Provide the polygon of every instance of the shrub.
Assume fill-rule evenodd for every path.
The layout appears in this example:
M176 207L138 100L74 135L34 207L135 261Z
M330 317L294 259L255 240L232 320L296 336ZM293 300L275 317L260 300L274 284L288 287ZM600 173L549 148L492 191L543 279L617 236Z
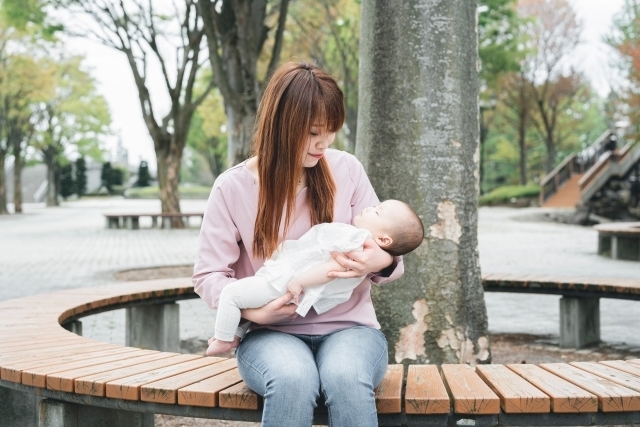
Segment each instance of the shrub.
M189 186L185 185L179 187L180 199L207 199L211 191L211 187L207 186ZM156 186L150 186L148 187L139 187L127 189L123 195L127 198L134 199L159 199L159 188Z
M531 184L524 186L505 186L497 188L479 198L479 206L487 206L511 203L513 199L536 198L539 196L540 188L537 184Z
M151 176L149 170L148 163L145 161L141 161L139 166L137 182L135 183L135 187L146 187L150 186Z

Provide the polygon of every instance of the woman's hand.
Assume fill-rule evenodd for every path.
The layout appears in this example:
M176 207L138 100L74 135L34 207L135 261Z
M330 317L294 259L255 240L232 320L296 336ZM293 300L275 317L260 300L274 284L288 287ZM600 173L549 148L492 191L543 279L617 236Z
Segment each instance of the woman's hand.
M286 304L292 299L292 295L288 292L282 296L274 300L259 308L251 309L245 309L241 310L241 317L257 324L271 324L286 321L290 321L298 317L296 312L297 306L294 304Z
M389 266L393 262L393 258L390 254L383 250L371 239L367 239L364 243L362 252L353 251L346 253L332 253L333 258L348 271L333 271L328 273L328 277L345 278L357 277L378 272Z

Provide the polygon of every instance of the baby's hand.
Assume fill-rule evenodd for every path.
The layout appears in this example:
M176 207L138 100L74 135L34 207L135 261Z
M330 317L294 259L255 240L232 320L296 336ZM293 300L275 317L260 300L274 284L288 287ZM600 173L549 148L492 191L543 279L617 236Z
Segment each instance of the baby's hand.
M303 292L303 287L296 283L292 281L287 286L288 290L291 294L295 303L299 305L300 297L300 296Z

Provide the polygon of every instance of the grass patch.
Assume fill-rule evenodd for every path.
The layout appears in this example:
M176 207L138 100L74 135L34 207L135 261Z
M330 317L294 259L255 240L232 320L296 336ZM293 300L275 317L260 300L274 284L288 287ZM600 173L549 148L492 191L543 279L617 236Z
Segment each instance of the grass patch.
M185 185L178 188L181 199L207 199L211 191L211 187L207 186L199 186ZM150 186L148 187L139 187L131 188L126 190L124 196L130 199L159 199L159 188L156 186Z
M530 184L526 186L505 186L497 188L479 198L479 206L488 206L502 204L508 204L518 200L519 199L527 199L538 198L540 191L540 187L535 184Z

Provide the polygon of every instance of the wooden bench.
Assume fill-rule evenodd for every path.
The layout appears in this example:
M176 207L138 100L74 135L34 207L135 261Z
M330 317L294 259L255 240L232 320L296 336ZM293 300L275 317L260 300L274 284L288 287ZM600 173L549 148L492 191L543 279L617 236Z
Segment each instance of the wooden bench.
M616 223L600 224L593 227L598 231L598 254L614 259L640 261L640 222L628 222L624 223Z
M483 284L485 292L506 292L562 295L559 306L560 310L560 326L559 330L560 346L564 348L580 348L600 341L600 298L608 298L634 300L640 300L640 280L626 279L612 279L585 277L569 277L534 275L521 276L506 274L490 273L483 275Z
M154 413L204 418L255 421L261 418L261 399L244 385L238 373L234 359L212 358L164 351L121 346L94 341L72 333L69 329L79 330L78 319L84 316L118 308L127 308L127 343L140 340L133 321L176 321L175 300L196 298L189 279L171 279L75 289L0 302L0 386L11 392L25 392L39 397L40 426L54 427L112 425L124 427L152 427ZM607 425L640 423L640 359L624 361L605 361L598 363L556 363L536 365L485 365L472 368L467 365L415 365L409 367L405 377L403 365L391 365L375 394L380 426L438 426ZM314 424L327 423L327 412L321 408L315 412ZM167 346L167 334L155 341L156 347ZM0 398L0 404L10 404L16 400ZM157 330L163 327L161 322L152 324Z
M117 214L105 214L107 228L112 229L126 228L131 229L140 229L139 221L140 217L151 217L151 228L157 228L159 226L166 229L171 229L173 224L172 219L177 218L181 218L185 226L189 229L189 219L192 217L199 217L201 224L204 214L202 213L135 213ZM158 224L158 219L160 219L160 224Z

